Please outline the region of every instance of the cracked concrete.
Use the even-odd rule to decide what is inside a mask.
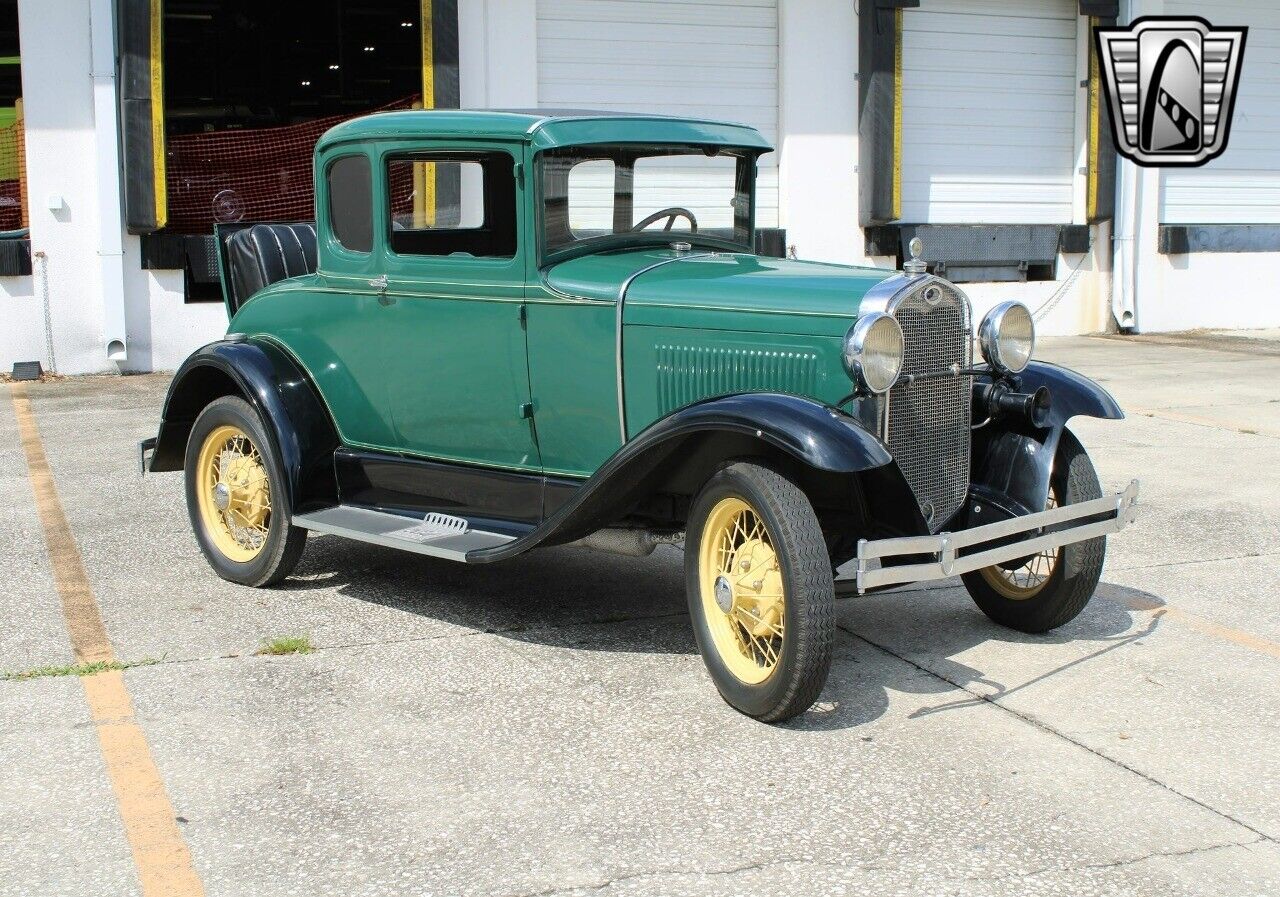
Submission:
[[[1042,353],[1103,379],[1124,404],[1161,414],[1074,424],[1108,486],[1143,478],[1140,526],[1114,540],[1099,594],[1077,621],[1043,638],[994,628],[953,581],[842,601],[832,679],[816,708],[786,727],[763,727],[730,711],[710,688],[687,626],[679,552],[667,548],[639,561],[558,548],[503,565],[472,569],[324,537],[311,539],[299,572],[279,590],[230,587],[207,571],[190,535],[178,476],[136,476],[135,440],[152,432],[166,377],[90,378],[30,390],[57,485],[118,657],[163,659],[123,675],[207,894],[498,895],[811,894],[938,895],[1271,895],[1280,892],[1280,661],[1266,646],[1280,643],[1280,473],[1277,440],[1241,431],[1271,421],[1280,357],[1213,342],[1182,344],[1083,339],[1044,342]],[[137,880],[76,682],[0,682],[0,895],[137,894]],[[0,669],[66,662],[70,656],[8,407],[0,409],[0,531],[6,558]],[[263,640],[307,634],[319,649],[307,656],[253,657]]]

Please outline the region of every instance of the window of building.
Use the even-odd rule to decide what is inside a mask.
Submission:
[[[390,159],[386,168],[389,200],[389,244],[396,254],[441,256],[460,255],[481,258],[509,258],[515,256],[517,239],[514,159],[506,153],[452,153],[435,155],[418,154]]]
[[[370,252],[373,244],[372,222],[371,166],[367,157],[362,155],[340,157],[329,166],[327,177],[330,223],[335,239],[346,249],[359,252]]]

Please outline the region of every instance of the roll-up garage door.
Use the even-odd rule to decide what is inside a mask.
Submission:
[[[1210,16],[1212,25],[1249,27],[1227,148],[1221,156],[1197,168],[1163,170],[1161,222],[1171,224],[1280,224],[1280,8],[1271,0],[1206,4],[1169,0],[1164,11],[1167,15]]]
[[[778,61],[777,0],[738,0],[732,3],[685,0],[537,0],[538,104],[542,107],[657,113],[742,122],[756,128],[777,147],[778,105]],[[760,227],[777,227],[778,214],[777,152],[761,157],[756,220]],[[689,205],[688,197],[696,193],[698,174],[672,165],[670,205]]]
[[[1075,148],[1075,107],[1078,93],[1076,61],[1078,8],[1075,0],[932,0],[903,12],[902,55],[902,221],[917,223],[982,223],[1061,224],[1071,222]]]

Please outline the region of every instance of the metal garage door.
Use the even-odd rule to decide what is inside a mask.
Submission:
[[[1078,9],[1075,0],[931,0],[903,13],[902,60],[902,221],[921,223],[1069,223],[1072,218],[1075,112],[1078,89],[1076,62]]]
[[[1187,169],[1167,169],[1163,171],[1161,222],[1173,224],[1223,224],[1280,223],[1280,9],[1270,0],[1206,4],[1169,0],[1164,11],[1166,15],[1211,16],[1211,23],[1220,26],[1249,26],[1231,131],[1225,153],[1202,167]]]
[[[537,0],[538,103],[543,107],[576,108],[660,113],[736,121],[756,127],[776,147],[778,118],[777,65],[777,0],[738,0],[732,3],[685,0]],[[777,152],[761,158],[757,223],[764,227],[778,226]],[[691,172],[673,166],[670,204],[687,204],[685,189],[698,178]]]

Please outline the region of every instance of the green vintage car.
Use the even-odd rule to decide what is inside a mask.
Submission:
[[[999,623],[1033,633],[1059,626],[1080,613],[1099,581],[1106,536],[1132,520],[1137,486],[1104,496],[1088,457],[1065,423],[1071,416],[1122,417],[1108,392],[1071,370],[1032,361],[1033,317],[1017,302],[997,306],[974,332],[967,298],[913,257],[903,273],[763,257],[754,252],[757,159],[771,149],[756,130],[735,124],[654,116],[544,111],[408,111],[367,116],[330,129],[315,148],[315,223],[237,225],[219,230],[224,289],[231,317],[227,336],[193,353],[172,380],[158,436],[142,443],[143,469],[185,472],[190,517],[199,544],[217,574],[233,582],[266,587],[288,576],[314,530],[474,565],[502,561],[539,547],[569,543],[640,556],[662,543],[683,544],[689,608],[699,647],[718,690],[733,707],[765,721],[781,721],[809,708],[822,689],[832,658],[835,597],[959,575],[981,609]]]

